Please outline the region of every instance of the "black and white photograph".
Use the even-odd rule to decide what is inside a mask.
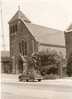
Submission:
[[[0,0],[0,90],[0,98],[3,99],[72,99],[72,10],[71,12],[72,6],[72,0]]]

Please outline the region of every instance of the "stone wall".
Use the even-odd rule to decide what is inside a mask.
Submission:
[[[15,23],[13,21],[13,25],[14,24],[17,24],[17,32],[16,32],[12,34],[10,32],[10,55],[13,59],[13,73],[19,73],[18,62],[18,58],[20,53],[19,46],[19,42],[22,42],[20,41],[25,40],[27,43],[27,55],[30,56],[33,52],[38,50],[38,49],[37,45],[36,47],[37,43],[35,39],[29,31],[25,25],[21,20],[19,20],[17,21],[16,19]],[[11,25],[11,24],[10,23],[10,25]],[[34,42],[34,43],[33,44],[33,42]]]

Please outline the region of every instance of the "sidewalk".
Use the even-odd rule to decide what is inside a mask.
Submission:
[[[1,82],[18,82],[18,74],[1,74]]]

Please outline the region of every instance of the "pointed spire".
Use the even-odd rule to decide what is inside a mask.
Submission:
[[[20,5],[18,5],[18,9],[20,12]]]

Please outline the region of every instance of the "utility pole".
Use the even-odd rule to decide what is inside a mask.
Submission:
[[[5,43],[4,32],[3,21],[2,8],[2,2],[0,0],[0,8],[1,20],[1,26],[2,38],[2,49],[5,50]]]

